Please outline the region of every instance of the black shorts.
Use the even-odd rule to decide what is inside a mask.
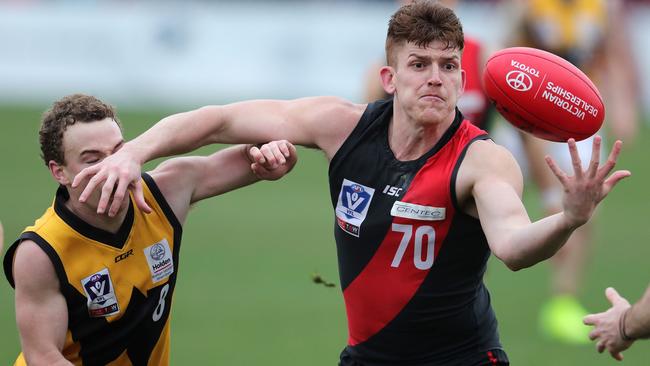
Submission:
[[[436,365],[455,366],[506,366],[510,365],[507,355],[502,349],[492,349],[468,358],[462,361],[454,362],[423,364],[419,366],[432,366]],[[363,363],[353,359],[351,355],[344,349],[340,356],[339,366],[368,366]],[[386,363],[387,366],[390,363]]]

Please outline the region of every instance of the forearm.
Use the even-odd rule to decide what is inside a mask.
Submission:
[[[504,241],[501,247],[500,253],[495,253],[510,269],[517,270],[529,267],[553,256],[566,242],[576,228],[568,225],[562,212],[528,224],[519,226],[511,230],[511,234],[505,237]]]
[[[633,339],[646,338],[650,338],[650,287],[648,287],[643,297],[628,310],[624,320],[624,331],[627,336]]]
[[[142,134],[124,145],[122,149],[128,151],[141,164],[160,157],[171,156],[186,153],[208,144],[215,142],[215,137],[224,125],[220,106],[211,106],[197,109],[192,111],[175,114],[164,118]]]

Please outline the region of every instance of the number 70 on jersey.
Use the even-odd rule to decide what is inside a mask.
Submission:
[[[414,225],[392,223],[392,230],[403,234],[401,240],[391,264],[391,267],[399,267],[412,239],[410,238],[414,238],[413,243],[413,263],[417,269],[423,270],[427,270],[432,267],[434,260],[435,231],[433,227],[428,225],[418,226],[414,231]]]

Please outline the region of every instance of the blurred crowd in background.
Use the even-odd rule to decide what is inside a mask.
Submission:
[[[118,106],[143,108],[163,106],[181,108],[253,98],[290,98],[305,95],[337,95],[359,101],[364,99],[363,83],[368,65],[382,57],[387,20],[398,4],[395,0],[369,1],[164,1],[66,1],[2,0],[0,4],[0,101],[5,104],[46,104],[63,95],[79,91],[100,95]],[[457,9],[467,34],[479,39],[489,52],[505,47],[513,31],[512,12],[522,0],[459,1]],[[650,70],[645,65],[650,64],[650,26],[650,1],[621,1],[625,28],[629,34],[638,71],[639,98],[647,109],[650,104]]]

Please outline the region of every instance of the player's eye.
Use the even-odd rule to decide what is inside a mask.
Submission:
[[[425,66],[426,65],[422,62],[418,61],[412,63],[413,68],[418,69],[423,69]]]
[[[452,63],[448,63],[444,65],[444,69],[450,71],[456,70],[457,68],[458,67],[454,64]]]

